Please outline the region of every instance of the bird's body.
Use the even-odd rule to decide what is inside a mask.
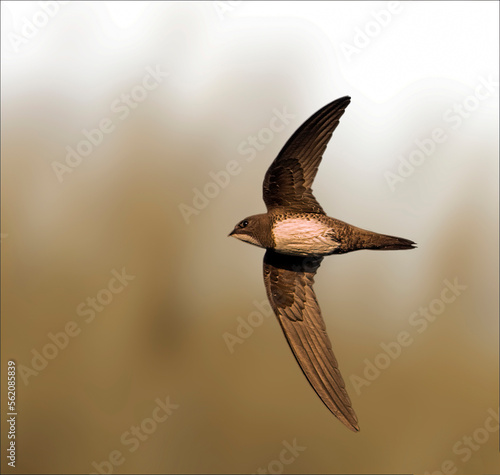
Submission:
[[[268,213],[252,216],[246,219],[251,219],[256,225],[251,234],[239,236],[239,239],[261,247],[292,256],[324,256],[343,253],[363,249],[405,249],[412,245],[412,241],[367,231],[323,214],[311,213],[288,213],[280,211],[272,211]]]
[[[248,217],[238,223],[230,234],[238,239],[266,249],[264,260],[264,280],[268,297],[294,355],[311,385],[332,413],[342,421],[350,430],[359,431],[358,423],[337,364],[313,288],[314,276],[324,256],[364,249],[385,250],[410,249],[415,245],[409,240],[368,231],[327,216],[313,195],[311,186],[326,146],[344,111],[351,99],[344,96],[322,108],[304,123],[287,142],[266,173],[263,186],[263,198],[269,212]]]

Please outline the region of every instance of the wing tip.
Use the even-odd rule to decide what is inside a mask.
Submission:
[[[359,432],[360,429],[357,417],[352,408],[347,412],[340,412],[340,414],[332,411],[335,416],[350,430],[354,432]]]
[[[349,105],[351,101],[351,96],[343,96],[332,101],[327,104],[321,109],[317,112],[321,113],[325,113],[328,115],[333,115],[336,120],[337,124],[346,109]]]
[[[330,103],[331,105],[335,104],[342,105],[345,107],[347,107],[351,101],[351,96],[345,95],[347,96],[343,96],[335,100]]]
[[[346,427],[350,429],[352,431],[356,433],[360,431],[360,428],[358,423],[353,424],[351,423],[345,423]]]

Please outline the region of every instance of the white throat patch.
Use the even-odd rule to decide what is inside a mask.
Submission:
[[[238,239],[256,246],[262,247],[260,243],[253,237],[249,235],[245,234],[237,234],[233,236]]]

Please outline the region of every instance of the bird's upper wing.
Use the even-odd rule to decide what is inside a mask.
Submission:
[[[268,210],[279,208],[285,208],[291,211],[325,214],[323,210],[313,195],[311,187],[327,144],[341,117],[350,102],[350,98],[346,96],[336,100],[325,106],[314,114],[303,124],[296,131],[286,143],[266,173],[263,185],[263,198]]]
[[[337,364],[313,288],[314,276],[322,261],[322,257],[303,257],[287,256],[267,249],[264,259],[264,278],[267,294],[272,307],[277,316],[291,349],[303,372],[318,395],[334,415],[353,431],[358,431],[357,417],[353,409]]]

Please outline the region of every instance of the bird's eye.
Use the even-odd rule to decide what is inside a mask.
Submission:
[[[248,224],[248,222],[249,221],[245,220],[241,222],[240,225],[241,228],[245,228]]]

